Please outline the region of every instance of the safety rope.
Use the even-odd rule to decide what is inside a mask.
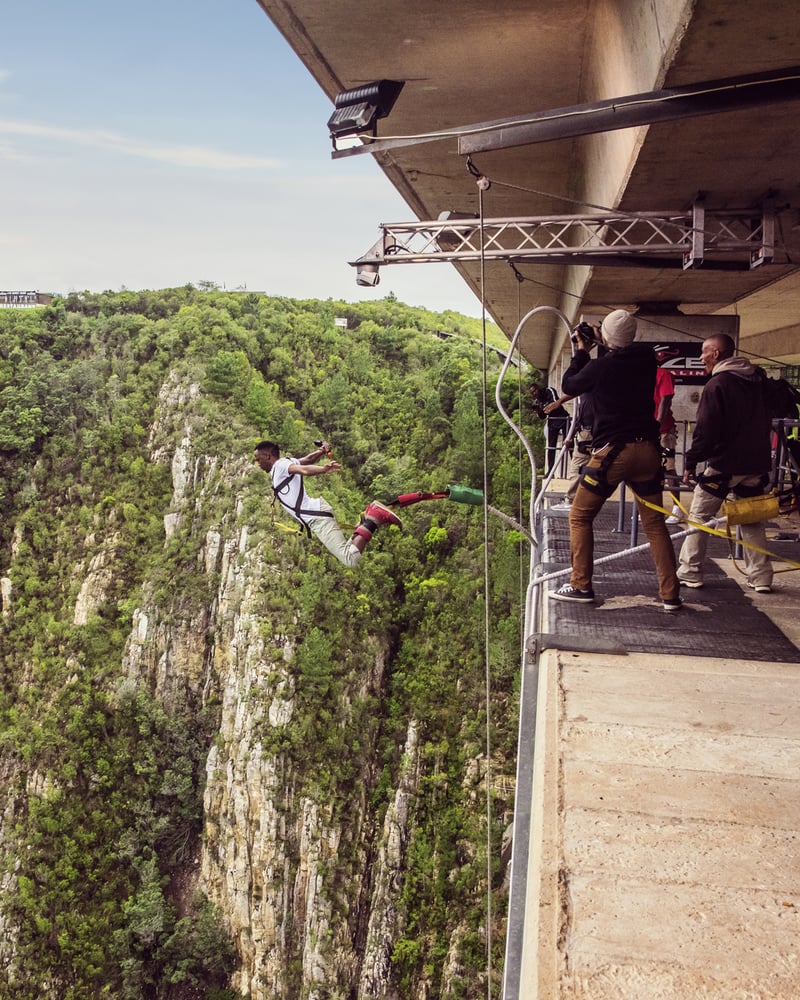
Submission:
[[[492,783],[491,700],[490,627],[489,549],[488,472],[488,383],[487,360],[488,354],[486,308],[484,236],[484,208],[483,195],[490,185],[474,168],[472,162],[468,157],[467,168],[476,180],[478,192],[479,217],[481,244],[480,278],[483,351],[482,366],[482,435],[483,489],[486,500],[484,507],[484,654],[486,717],[485,738],[486,769],[485,782],[486,822],[487,907],[486,928],[487,1000],[491,1000],[492,994],[492,817],[491,790]]]
[[[518,457],[517,461],[518,473],[518,511],[523,512],[523,453],[522,444],[518,437],[517,441]],[[520,558],[518,566],[519,575],[518,580],[518,588],[519,608],[523,609],[526,584],[526,578],[524,560]],[[519,634],[520,646],[520,662],[524,661],[525,645],[526,639],[524,625],[524,615],[520,614]],[[519,376],[517,380],[517,395],[518,413],[522,416],[522,368],[520,363],[518,368]],[[521,282],[519,272],[514,271],[517,276],[517,327],[521,320]],[[517,345],[517,351],[520,361],[523,356]]]
[[[685,515],[687,527],[686,534],[695,529],[726,540],[731,544],[734,540],[725,517],[711,519],[706,523],[690,520],[684,506],[677,501],[677,505]],[[743,548],[766,555],[773,559],[787,564],[790,568],[774,570],[775,573],[795,571],[800,568],[800,563],[744,540],[738,537],[735,542]],[[662,507],[634,494],[639,502],[650,509],[669,515],[671,512]],[[725,524],[725,531],[718,528],[718,524]],[[737,565],[736,567],[739,572],[743,572]]]

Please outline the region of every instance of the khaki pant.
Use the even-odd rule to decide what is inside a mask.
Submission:
[[[590,450],[580,451],[579,445],[584,447],[591,442],[593,432],[589,429],[582,428],[576,432],[573,444],[573,449],[569,464],[568,475],[569,482],[565,497],[570,503],[573,501],[579,485],[582,470],[591,457]]]
[[[320,541],[340,562],[349,567],[355,567],[363,555],[350,540],[346,538],[334,517],[306,517],[309,528]],[[331,506],[324,498],[320,498],[321,509],[333,512]]]
[[[591,590],[593,566],[593,522],[607,499],[590,491],[581,483],[578,488],[569,515],[572,569],[571,584],[576,589]],[[643,528],[647,536],[658,579],[658,592],[660,600],[671,600],[679,597],[679,584],[676,574],[676,558],[671,538],[665,525],[663,513],[645,506],[637,495],[637,505]],[[624,481],[635,493],[637,484],[651,483],[660,477],[661,459],[658,447],[651,441],[627,443],[609,466],[606,478],[609,487],[615,487]],[[592,454],[588,467],[599,468],[603,458],[611,450],[608,446]],[[661,507],[663,500],[661,490],[645,494],[642,499]]]
[[[681,579],[693,583],[703,583],[703,565],[706,554],[709,536],[706,532],[698,531],[686,536],[681,549],[678,572]],[[773,570],[769,555],[744,547],[743,552],[743,562],[748,582],[754,586],[772,586]],[[703,523],[715,517],[726,497],[709,493],[698,485],[693,493],[689,515],[689,521]],[[754,545],[762,549],[766,548],[765,522],[740,525],[742,539],[745,543]],[[735,492],[735,486],[758,487],[763,481],[763,476],[730,476],[729,489]],[[705,475],[714,475],[714,470],[706,467]]]

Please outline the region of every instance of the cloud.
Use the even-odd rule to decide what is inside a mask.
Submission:
[[[11,76],[11,71],[6,69],[0,68],[0,84],[6,82]]]
[[[99,149],[125,156],[147,159],[182,167],[217,170],[273,169],[281,165],[280,161],[271,158],[236,154],[201,146],[161,145],[145,140],[130,138],[117,133],[98,130],[80,130],[18,121],[0,120],[0,135],[35,138]]]

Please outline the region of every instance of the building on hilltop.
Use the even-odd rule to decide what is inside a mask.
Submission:
[[[48,293],[41,293],[37,291],[0,291],[0,308],[30,308],[48,305],[52,303],[54,296]]]

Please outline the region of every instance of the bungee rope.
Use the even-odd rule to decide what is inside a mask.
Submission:
[[[403,507],[422,501],[441,499],[449,499],[455,502],[481,507],[484,503],[484,493],[480,490],[464,486],[448,485],[445,490],[434,492],[423,492],[419,491],[402,494],[391,500],[387,501],[388,506],[396,505]]]

